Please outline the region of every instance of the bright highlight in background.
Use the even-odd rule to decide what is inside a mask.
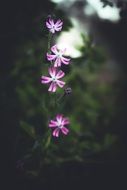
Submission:
[[[119,9],[117,7],[113,7],[107,6],[103,8],[103,4],[104,3],[100,2],[100,0],[86,0],[88,3],[89,4],[88,7],[85,7],[85,11],[87,14],[88,10],[87,10],[89,7],[90,5],[97,13],[100,18],[105,19],[112,20],[110,21],[117,22],[120,18],[119,13]]]
[[[120,20],[119,10],[120,12],[119,8],[115,7],[111,7],[109,6],[103,7],[103,3],[99,0],[86,0],[87,4],[88,3],[84,8],[84,10],[85,14],[89,16],[94,14],[97,13],[97,14],[101,19],[105,19],[109,20],[113,22],[116,22]],[[62,4],[66,5],[70,5],[78,0],[51,0],[51,1],[60,5]]]
[[[62,49],[66,48],[67,49],[66,54],[67,56],[71,56],[73,58],[80,57],[81,55],[81,54],[80,50],[77,49],[83,46],[83,41],[79,32],[76,28],[73,28],[71,29],[67,32],[61,32],[61,34],[59,38],[58,37],[57,42],[58,48]]]

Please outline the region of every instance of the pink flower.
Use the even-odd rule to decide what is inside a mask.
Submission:
[[[42,78],[41,83],[45,84],[50,83],[51,83],[49,87],[48,91],[55,92],[58,86],[61,88],[63,88],[63,87],[65,84],[66,83],[60,80],[59,79],[63,77],[64,77],[65,73],[61,70],[57,71],[58,70],[54,67],[50,67],[48,71],[49,71],[49,75],[52,77],[43,76],[42,75],[41,80]]]
[[[55,45],[51,47],[51,51],[55,54],[48,54],[47,52],[47,59],[50,61],[54,61],[52,60],[56,61],[54,63],[54,67],[60,67],[62,62],[64,64],[67,65],[68,65],[70,60],[71,59],[63,57],[64,53],[65,53],[66,49],[62,50],[58,50],[57,45]]]
[[[53,19],[49,18],[49,19],[50,20],[46,21],[46,25],[49,30],[51,33],[55,33],[55,31],[61,31],[63,23],[60,19],[56,21],[56,24]]]
[[[60,130],[64,135],[67,135],[69,131],[69,130],[64,126],[70,124],[69,119],[64,117],[63,116],[62,114],[58,114],[57,113],[56,118],[55,120],[50,120],[49,125],[50,128],[55,128],[53,131],[52,135],[56,137],[59,137]]]

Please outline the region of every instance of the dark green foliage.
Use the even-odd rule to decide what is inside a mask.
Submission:
[[[64,93],[64,89],[59,89],[56,94],[52,94],[48,93],[46,85],[42,85],[40,81],[41,74],[46,75],[49,64],[46,59],[45,55],[47,51],[47,36],[43,35],[41,37],[34,39],[36,40],[27,41],[19,47],[17,49],[17,57],[14,68],[11,74],[16,82],[16,92],[18,97],[20,114],[19,119],[19,134],[17,146],[17,152],[18,158],[24,161],[24,167],[27,174],[36,177],[41,171],[44,166],[48,164],[55,165],[53,164],[59,165],[58,164],[72,160],[87,162],[92,160],[93,162],[97,160],[97,156],[106,151],[108,151],[108,160],[112,156],[111,152],[117,141],[115,134],[110,133],[110,123],[115,113],[115,96],[113,86],[113,81],[109,82],[103,77],[103,69],[106,64],[106,56],[103,49],[95,45],[91,37],[82,35],[84,42],[84,46],[79,50],[82,52],[82,56],[78,58],[72,59],[72,63],[65,78],[67,85],[72,88],[72,93],[63,97],[58,101],[59,97]],[[57,112],[61,113],[70,118],[71,123],[69,127],[70,131],[69,136],[61,136],[57,139],[52,137],[50,128],[48,130],[48,124],[49,120],[54,118]],[[58,110],[54,108],[58,106]]]

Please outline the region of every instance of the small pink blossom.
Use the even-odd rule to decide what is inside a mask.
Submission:
[[[68,65],[70,60],[71,59],[63,57],[64,53],[65,53],[66,49],[60,50],[58,50],[57,45],[55,45],[51,47],[51,51],[55,54],[51,54],[47,53],[47,59],[50,61],[56,61],[54,63],[54,67],[60,67],[62,62],[64,64],[67,65]]]
[[[65,84],[65,82],[60,80],[59,79],[63,77],[64,77],[65,73],[61,70],[58,71],[57,68],[53,67],[51,67],[48,69],[49,75],[52,77],[43,76],[42,75],[41,80],[42,78],[41,83],[46,84],[51,83],[49,87],[48,91],[53,92],[55,92],[57,88],[58,87],[63,88],[63,87]]]
[[[51,33],[55,33],[55,31],[58,32],[56,31],[61,31],[63,23],[60,19],[55,22],[54,21],[54,20],[50,18],[48,19],[50,20],[46,21],[46,25],[47,27]]]
[[[64,118],[62,114],[57,114],[55,120],[50,120],[49,125],[50,128],[55,128],[53,131],[52,135],[55,137],[59,137],[60,130],[64,135],[67,135],[69,131],[69,129],[68,129],[64,126],[70,124],[69,119],[65,117]]]

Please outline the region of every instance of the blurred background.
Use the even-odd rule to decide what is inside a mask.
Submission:
[[[80,188],[85,185],[91,186],[91,181],[95,183],[106,182],[106,180],[114,185],[117,181],[124,180],[125,176],[124,174],[127,156],[126,151],[126,127],[127,121],[126,98],[127,94],[126,90],[127,48],[127,2],[116,0],[52,0],[34,1],[3,1],[1,8],[1,45],[2,49],[1,62],[1,114],[3,152],[2,157],[4,162],[2,175],[5,176],[5,180],[19,189],[43,189],[48,188],[56,189],[59,185],[61,189],[70,188]],[[65,137],[61,135],[58,139],[51,137],[51,132],[48,128],[48,123],[49,115],[53,117],[55,111],[52,103],[53,95],[47,93],[47,86],[41,84],[40,79],[41,75],[46,74],[48,66],[45,54],[46,55],[48,44],[48,30],[46,29],[45,22],[49,15],[56,19],[60,19],[64,22],[62,31],[56,34],[52,42],[52,46],[56,42],[59,46],[68,48],[68,54],[71,58],[71,64],[68,66],[63,66],[62,69],[66,74],[65,80],[67,84],[67,87],[71,87],[72,93],[63,97],[59,103],[58,111],[69,117],[71,122],[69,127],[70,131],[69,135]],[[61,89],[56,92],[58,97],[65,92]]]

